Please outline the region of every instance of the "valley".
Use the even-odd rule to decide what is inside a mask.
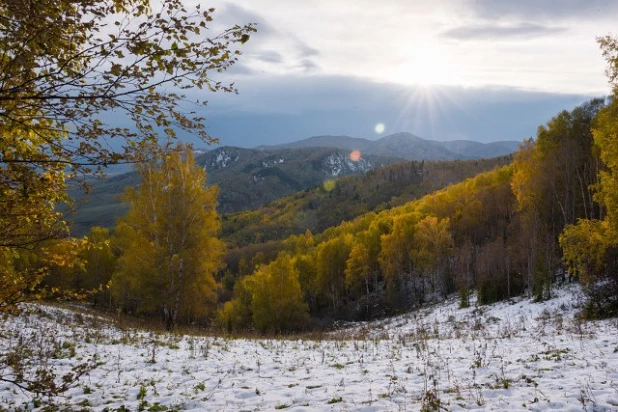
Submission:
[[[614,33],[618,4],[610,1],[554,3],[470,1],[422,2],[275,2],[271,0],[192,2],[186,0],[0,1],[0,412],[338,411],[618,411],[618,38]]]
[[[220,186],[220,192],[218,209],[220,213],[228,214],[262,207],[271,202],[300,191],[321,187],[324,182],[355,174],[365,174],[371,170],[410,160],[415,161],[434,160],[427,168],[427,174],[434,168],[438,174],[444,169],[456,167],[434,162],[456,159],[465,160],[507,156],[517,150],[518,142],[501,142],[486,144],[468,141],[450,142],[435,142],[422,139],[410,134],[398,134],[385,137],[375,142],[351,137],[337,136],[314,137],[289,144],[272,147],[265,146],[254,149],[246,149],[234,147],[222,147],[196,154],[196,162],[206,168],[209,184]],[[126,213],[127,209],[122,203],[121,196],[126,187],[139,185],[139,179],[132,171],[90,181],[92,191],[85,195],[77,190],[72,191],[77,199],[75,215],[71,216],[73,235],[84,235],[91,226],[112,227],[118,217]],[[355,216],[345,213],[320,222],[320,230]],[[418,193],[426,193],[453,182],[453,178],[445,177]],[[395,196],[405,195],[393,189],[378,196],[384,202]],[[370,143],[375,147],[392,146],[393,150],[374,150],[385,155],[373,154]],[[361,150],[362,156],[357,160],[351,160],[349,155],[352,150]],[[492,166],[484,160],[476,171],[483,171]],[[302,233],[307,227],[314,231],[316,227],[301,221]],[[363,210],[368,211],[379,205],[374,202]],[[460,178],[473,176],[463,172]],[[402,139],[409,143],[398,146]]]

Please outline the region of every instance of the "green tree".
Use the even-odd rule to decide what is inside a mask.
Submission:
[[[144,312],[157,312],[162,314],[167,329],[171,330],[182,316],[185,320],[205,319],[216,302],[214,274],[220,267],[224,244],[216,237],[220,227],[216,207],[217,187],[205,188],[205,170],[195,165],[191,149],[181,146],[165,156],[160,164],[139,165],[138,169],[142,177],[142,183],[138,189],[128,189],[125,195],[131,206],[127,215],[118,222],[115,244],[122,246],[122,253],[118,260],[118,269],[112,280],[113,291],[117,299],[126,302],[126,294],[133,294],[138,302],[136,310]]]

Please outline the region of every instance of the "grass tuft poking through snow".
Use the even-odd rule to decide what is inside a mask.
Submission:
[[[369,411],[398,410],[416,411],[485,409],[490,410],[618,410],[618,323],[616,319],[586,322],[576,316],[580,291],[576,284],[555,290],[554,300],[538,303],[520,298],[490,306],[461,309],[455,299],[404,315],[380,321],[349,324],[319,341],[311,339],[234,339],[188,336],[116,328],[100,318],[42,305],[30,305],[22,315],[3,320],[0,332],[0,355],[17,356],[25,344],[43,332],[48,339],[39,339],[37,344],[58,347],[57,356],[46,358],[44,367],[54,369],[60,376],[86,360],[94,359],[98,366],[59,397],[34,397],[11,384],[0,382],[0,410],[64,410],[143,411],[218,410],[224,411],[281,409],[298,411],[347,410]],[[7,378],[16,371],[0,369],[0,376]]]

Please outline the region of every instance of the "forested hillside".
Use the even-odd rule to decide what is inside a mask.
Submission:
[[[509,158],[480,161],[428,163],[408,162],[347,178],[278,201],[260,210],[226,217],[224,234],[239,247],[229,250],[217,277],[219,282],[217,323],[230,332],[255,328],[267,333],[310,328],[340,319],[363,319],[379,317],[442,299],[457,291],[463,307],[469,305],[469,297],[474,290],[480,305],[525,294],[541,301],[552,297],[552,284],[568,279],[567,270],[584,282],[590,299],[589,314],[596,316],[615,312],[613,266],[614,246],[612,242],[613,196],[611,144],[605,136],[611,136],[615,103],[597,99],[557,115],[539,129],[536,139],[528,139],[509,165]],[[159,299],[153,291],[136,289],[127,296],[112,287],[93,296],[96,302],[135,313],[155,315]],[[135,272],[117,269],[103,275],[93,266],[79,276],[59,276],[47,285],[62,289],[81,289],[93,275],[101,283],[138,285]],[[115,259],[131,259],[126,246],[135,236],[118,226],[108,241],[101,237],[99,250],[109,250],[105,258],[113,268]],[[151,232],[151,242],[161,242],[165,251],[165,232]],[[466,176],[475,176],[428,194],[423,193]],[[167,257],[174,268],[180,262],[174,253]],[[197,321],[193,314],[177,322]],[[192,309],[179,307],[179,313],[191,313]],[[176,217],[160,217],[157,224]],[[328,228],[323,222],[337,224]]]
[[[602,206],[611,207],[611,198],[606,201],[593,193],[601,187],[611,181],[609,172],[603,172],[600,184],[598,171],[612,164],[609,155],[612,145],[597,146],[598,140],[606,135],[616,101],[605,108],[603,100],[593,100],[569,112],[563,111],[541,127],[535,140],[529,140],[516,156],[513,164],[490,171],[398,207],[364,215],[314,236],[310,233],[290,237],[267,253],[256,253],[252,261],[241,261],[233,291],[233,297],[220,313],[221,322],[230,329],[241,329],[253,324],[260,329],[274,331],[308,327],[298,316],[284,322],[268,323],[269,316],[278,312],[298,313],[307,310],[313,319],[354,319],[379,316],[420,305],[424,302],[443,299],[450,293],[458,291],[462,306],[467,306],[471,291],[476,290],[479,303],[489,303],[526,293],[538,300],[551,298],[553,281],[567,279],[558,237],[567,228],[561,243],[581,248],[584,243],[596,251],[595,260],[577,258],[568,266],[572,273],[588,273],[596,281],[599,276],[610,276],[614,246],[602,242],[603,248],[587,241],[580,231],[590,229],[591,221],[578,219],[611,218],[612,214],[604,211]],[[591,313],[612,313],[616,308],[614,287],[604,282],[605,287],[591,289]],[[303,299],[284,299],[279,289],[262,287],[269,277],[277,277],[279,283],[301,288]],[[259,302],[270,302],[266,316]],[[231,273],[225,283],[231,288]]]
[[[462,161],[445,161],[437,162],[409,161],[371,170],[358,175],[329,180],[316,187],[298,192],[270,203],[258,209],[237,213],[223,214],[222,236],[231,248],[240,247],[272,240],[280,240],[291,235],[303,233],[307,230],[317,233],[368,212],[379,211],[400,205],[453,183],[511,162],[512,156],[496,158]]]
[[[326,180],[334,179],[352,174],[357,174],[404,160],[394,157],[367,156],[351,161],[349,152],[337,149],[320,147],[315,148],[283,149],[265,152],[260,150],[224,146],[196,156],[196,164],[204,167],[207,172],[208,185],[219,185],[218,212],[229,213],[261,207],[267,203],[296,192],[317,186]],[[125,214],[129,207],[121,201],[121,196],[126,188],[139,186],[141,179],[138,173],[130,172],[99,179],[90,179],[91,190],[86,194],[81,193],[76,186],[71,193],[77,200],[74,214],[66,214],[72,221],[71,233],[75,236],[85,235],[91,227],[98,226],[112,228],[118,218]]]

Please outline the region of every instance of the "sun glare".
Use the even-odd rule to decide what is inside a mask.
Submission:
[[[420,45],[411,45],[403,51],[404,57],[401,64],[395,68],[391,75],[391,80],[401,83],[417,85],[441,85],[452,84],[456,82],[455,76],[456,70],[450,65],[449,61],[448,54],[444,48],[435,42],[431,42]]]

